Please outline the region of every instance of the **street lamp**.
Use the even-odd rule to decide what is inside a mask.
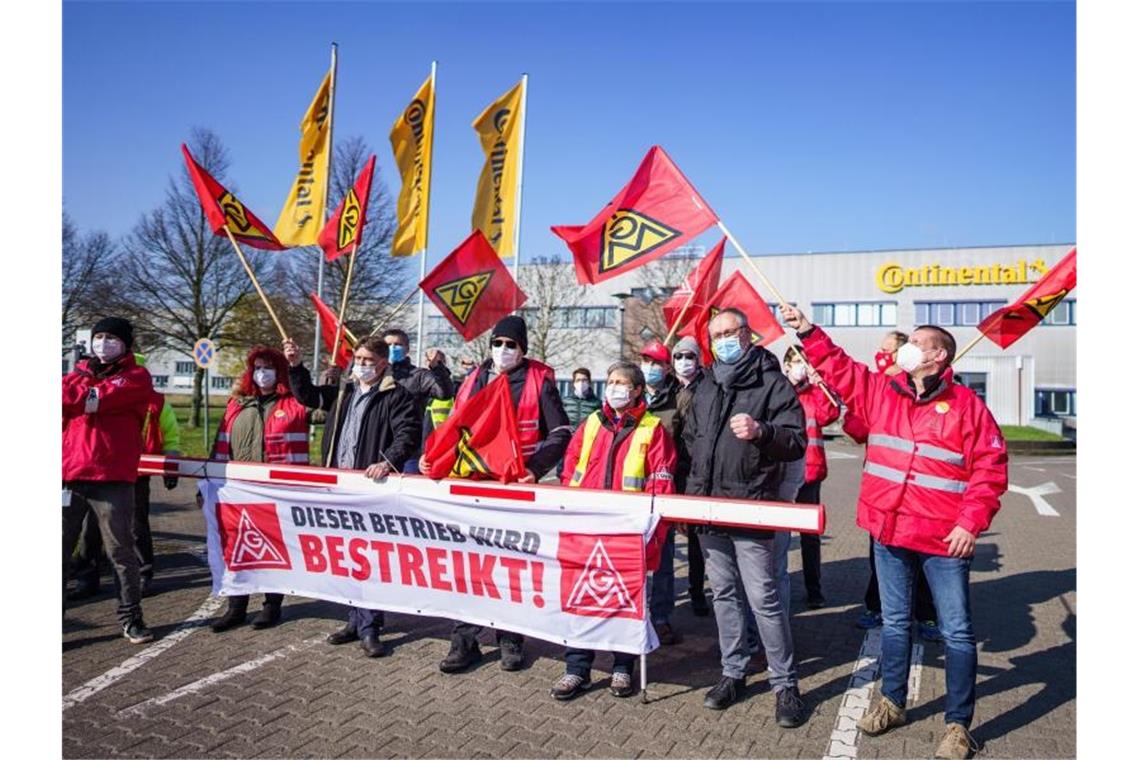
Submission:
[[[624,327],[625,317],[625,301],[634,296],[629,292],[613,293],[613,297],[617,299],[619,303],[618,308],[618,319],[619,323],[618,327],[619,337],[619,360],[625,360],[625,331]]]

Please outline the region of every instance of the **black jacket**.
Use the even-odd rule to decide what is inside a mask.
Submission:
[[[419,367],[412,365],[410,358],[405,358],[398,362],[390,363],[390,373],[405,390],[411,393],[422,410],[426,408],[431,399],[451,399],[454,395],[455,389],[449,372],[445,366],[439,365],[433,368]]]
[[[545,379],[539,393],[539,442],[536,450],[524,464],[540,479],[560,462],[573,435],[574,428],[569,421],[556,386],[552,381]],[[528,360],[525,359],[507,373],[512,401],[517,410],[526,381]],[[493,360],[487,359],[473,371],[477,373],[471,395],[488,385]]]
[[[420,444],[420,411],[413,396],[400,385],[389,373],[385,375],[367,403],[355,453],[354,469],[364,469],[373,464],[388,460],[396,472],[401,471],[407,461],[417,450]],[[331,411],[336,405],[340,385],[313,385],[309,370],[302,365],[289,368],[289,382],[294,395],[304,406]],[[335,423],[333,414],[327,415],[321,449],[321,464],[327,463],[330,444],[339,438],[341,429],[357,389],[356,383],[349,383],[341,400]]]
[[[699,368],[688,384],[683,386],[678,379],[675,404],[671,428],[671,433],[676,446],[677,456],[677,468],[674,477],[674,483],[677,493],[686,493],[686,486],[691,466],[691,457],[684,436],[684,426],[685,412],[691,405],[697,385],[705,379],[705,371]]]
[[[784,469],[782,463],[799,459],[806,451],[806,431],[802,407],[791,384],[782,373],[780,363],[772,353],[761,347],[753,347],[739,360],[743,363],[730,389],[723,389],[710,368],[695,386],[691,403],[684,412],[683,438],[692,462],[685,486],[685,494],[757,500],[776,500]],[[741,441],[732,432],[728,420],[737,413],[745,413],[762,423],[759,438]],[[770,535],[770,532],[747,530],[749,534]]]
[[[677,394],[681,387],[679,382],[671,373],[667,373],[662,386],[650,402],[647,395],[648,410],[662,421],[668,430],[672,430],[674,426],[674,419],[677,408]]]

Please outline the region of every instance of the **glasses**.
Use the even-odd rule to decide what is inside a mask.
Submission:
[[[739,327],[726,330],[716,334],[710,334],[710,338],[714,341],[720,339],[731,337],[738,335],[744,330],[744,326],[739,326]]]
[[[492,347],[499,348],[501,347],[509,349],[515,349],[518,345],[514,340],[496,339],[491,342]]]
[[[691,353],[677,353],[673,355],[674,360],[685,359],[696,360],[696,355]]]

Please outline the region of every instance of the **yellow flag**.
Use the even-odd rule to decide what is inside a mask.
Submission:
[[[283,244],[290,247],[317,244],[317,238],[324,224],[326,180],[329,167],[329,132],[331,124],[330,100],[332,71],[325,76],[301,123],[301,138],[299,147],[300,167],[275,226],[274,233]]]
[[[402,180],[397,206],[397,226],[392,243],[392,256],[409,256],[426,249],[428,237],[428,220],[435,99],[433,78],[429,76],[409,104],[396,120],[390,133],[390,142]]]
[[[478,182],[471,227],[481,230],[499,255],[504,258],[515,255],[514,229],[518,207],[517,186],[520,158],[522,125],[521,118],[522,82],[486,108],[471,124],[478,134],[486,159]]]

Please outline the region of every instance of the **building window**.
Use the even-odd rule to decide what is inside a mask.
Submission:
[[[981,372],[963,372],[956,374],[956,381],[974,391],[979,398],[984,402],[986,401],[987,373]]]
[[[1003,301],[969,301],[963,302],[941,301],[915,302],[915,325],[929,324],[941,326],[976,326],[994,311],[1006,305]]]
[[[212,389],[227,390],[231,388],[233,384],[233,377],[214,376],[210,378],[210,384]]]
[[[1075,319],[1075,300],[1065,300],[1058,304],[1047,314],[1042,323],[1046,325],[1059,326],[1072,326],[1076,324]]]
[[[1036,389],[1035,394],[1035,416],[1042,417],[1076,416],[1075,399],[1075,390],[1069,389]]]
[[[179,375],[192,375],[195,370],[195,363],[192,361],[179,361],[175,363],[175,373]]]
[[[849,302],[845,303],[812,303],[813,322],[825,327],[872,327],[895,326],[897,322],[897,302]]]
[[[152,380],[154,388],[166,388],[169,383],[169,375],[152,375]]]

